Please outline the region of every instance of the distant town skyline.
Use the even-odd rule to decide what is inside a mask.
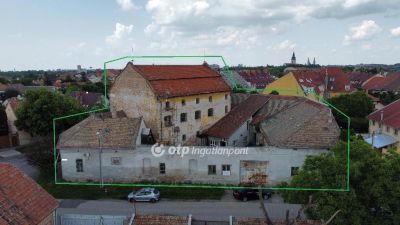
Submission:
[[[57,69],[72,69],[79,65],[85,68],[102,68],[103,61],[127,55],[223,55],[230,66],[241,64],[249,66],[264,65],[280,65],[290,62],[293,50],[296,54],[297,62],[303,64],[315,57],[318,64],[327,65],[342,65],[367,63],[388,64],[400,63],[400,5],[398,0],[316,0],[281,1],[273,0],[264,1],[256,0],[184,0],[180,1],[166,0],[112,0],[99,2],[93,1],[55,1],[47,0],[36,2],[28,7],[23,0],[2,2],[0,46],[0,70]],[[117,68],[123,65],[112,66]]]

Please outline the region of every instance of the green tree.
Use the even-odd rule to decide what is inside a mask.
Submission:
[[[5,108],[2,106],[0,106],[0,135],[8,135],[8,126],[7,115],[5,111]]]
[[[351,128],[355,130],[355,132],[368,132],[368,121],[365,117],[370,114],[374,110],[374,106],[372,101],[363,91],[359,91],[354,93],[345,95],[341,95],[328,99],[328,102],[340,110],[351,118]],[[347,128],[347,120],[345,117],[335,110],[333,111],[336,121],[338,122],[339,126],[345,129]]]
[[[307,204],[311,195],[313,200],[311,206],[306,211],[307,216],[311,219],[329,218],[335,211],[341,210],[330,224],[375,225],[383,225],[396,224],[400,219],[400,155],[394,151],[390,151],[387,155],[382,156],[363,140],[355,139],[351,143],[350,160],[350,186],[348,192],[319,191],[292,191],[282,192],[282,195],[287,202]],[[310,188],[346,188],[347,150],[347,142],[340,142],[333,148],[331,153],[327,153],[316,156],[308,157],[303,166],[293,178],[290,184],[283,186]]]
[[[53,129],[53,118],[83,112],[84,109],[74,98],[44,89],[37,90],[30,90],[25,93],[24,99],[16,111],[17,121],[14,122],[18,128],[26,131],[34,136],[46,136],[51,134]],[[57,124],[57,131],[64,130],[83,118],[73,117],[72,118],[61,120]]]
[[[17,97],[18,95],[22,95],[21,94],[18,90],[11,88],[7,88],[4,94],[4,98],[5,97],[4,99],[9,99],[7,98]]]

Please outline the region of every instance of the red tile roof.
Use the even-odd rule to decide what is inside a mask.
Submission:
[[[81,105],[91,107],[95,106],[100,100],[102,95],[101,93],[90,92],[78,91],[74,91],[70,93],[70,96],[76,99]]]
[[[378,85],[386,79],[382,76],[374,76],[376,77],[372,77],[369,81],[368,79],[362,86],[363,89],[365,90],[369,90],[373,89],[378,86],[380,86]]]
[[[12,165],[7,163],[0,163],[0,224],[37,224],[39,223],[53,212],[58,206],[57,200],[50,195],[28,176]]]
[[[353,86],[357,88],[361,88],[362,84],[373,76],[374,76],[374,74],[361,72],[352,72],[347,74],[348,77]]]
[[[161,98],[166,98],[202,94],[222,92],[229,92],[230,89],[221,76],[205,64],[201,65],[134,65],[130,63],[127,64],[130,65],[147,80],[148,80],[156,95]]]
[[[264,87],[275,80],[270,74],[269,74],[263,71],[259,71],[255,70],[256,71],[251,71],[245,70],[247,71],[242,71],[238,72],[240,76],[244,78],[246,81],[250,83],[257,88],[261,89],[262,88],[266,88]]]
[[[326,84],[326,75],[328,80],[327,87],[328,91],[332,92],[349,93],[355,90],[350,81],[344,72],[340,68],[332,67],[326,67],[316,71],[310,70],[299,70],[291,71],[298,82],[301,86],[309,88],[313,88],[316,93],[320,93],[321,91],[319,87],[325,88]],[[345,89],[347,85],[350,89]]]
[[[368,116],[366,117],[370,120],[376,121],[379,122],[381,121],[381,114],[383,118],[382,122],[384,125],[389,126],[395,129],[400,129],[400,100],[396,101],[391,103],[383,108],[372,113]]]
[[[223,117],[212,126],[202,134],[213,137],[224,138],[229,138],[244,122],[252,117],[262,106],[266,104],[266,103],[270,97],[262,95],[250,95],[247,99],[231,110],[228,114]]]
[[[2,83],[0,83],[0,91],[7,91],[5,90],[9,87],[8,86]]]

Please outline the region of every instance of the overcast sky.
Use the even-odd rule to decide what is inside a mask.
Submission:
[[[104,61],[122,56],[129,55],[223,55],[229,65],[265,65],[269,64],[280,65],[290,60],[291,54],[295,50],[298,63],[303,63],[316,57],[317,63],[328,64],[385,63],[387,64],[400,63],[400,0],[236,0],[151,0],[147,1],[133,0],[63,0],[43,0],[33,1],[13,0],[8,1],[0,0],[0,70],[10,70],[74,68],[79,64],[86,68],[101,68]],[[122,66],[117,64],[113,67]]]

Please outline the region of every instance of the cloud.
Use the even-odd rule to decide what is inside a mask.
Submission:
[[[82,49],[87,46],[87,43],[85,42],[80,42],[78,43],[73,45],[68,48],[65,54],[67,55],[65,56],[71,56],[76,55],[82,52]]]
[[[123,40],[128,38],[129,34],[131,33],[133,29],[133,25],[125,25],[120,23],[116,23],[115,28],[115,30],[113,34],[106,37],[105,39],[106,43],[110,44],[111,45],[120,45]]]
[[[293,50],[297,45],[297,44],[292,42],[292,41],[289,40],[285,40],[283,41],[274,47],[275,50]]]
[[[133,0],[116,0],[117,4],[120,6],[122,10],[127,11],[138,8],[132,1]]]
[[[371,20],[364,20],[360,25],[356,26],[354,26],[349,29],[350,33],[349,35],[345,35],[344,40],[344,44],[349,44],[354,41],[364,40],[369,39],[373,37],[379,33],[382,29],[380,27],[375,21]]]
[[[400,27],[396,27],[398,28],[394,28],[390,30],[391,36],[396,37],[400,37]]]
[[[361,47],[362,50],[367,50],[365,51],[370,50],[372,49],[372,45],[369,43],[365,43],[367,44],[363,44]]]

